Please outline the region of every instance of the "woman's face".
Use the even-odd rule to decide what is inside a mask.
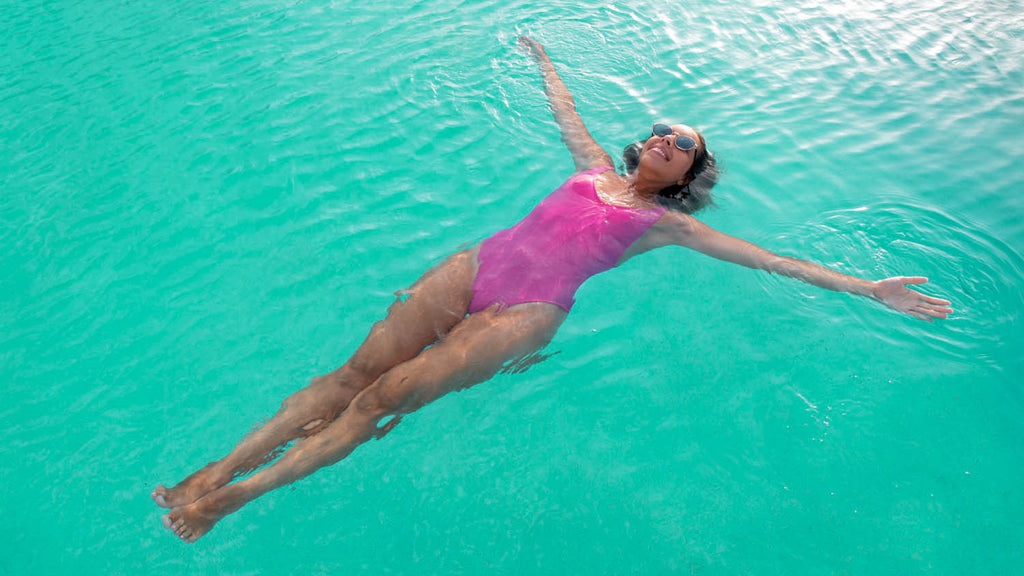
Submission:
[[[641,151],[638,170],[643,170],[645,177],[656,180],[674,183],[686,183],[686,176],[693,165],[698,149],[682,150],[675,145],[676,136],[687,136],[697,142],[699,148],[701,140],[696,130],[689,126],[680,124],[671,125],[672,133],[662,136],[652,135],[646,142]]]

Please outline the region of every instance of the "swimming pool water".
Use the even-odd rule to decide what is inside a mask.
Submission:
[[[29,0],[0,8],[0,359],[3,419],[0,574],[172,574],[501,573],[506,574],[1008,574],[1024,562],[1022,335],[1024,252],[1024,19],[1015,1],[931,1],[620,3],[518,2],[44,2]],[[716,209],[701,215],[710,225],[768,248],[868,278],[921,273],[957,310],[949,320],[926,325],[873,304],[671,249],[645,255],[585,284],[546,361],[519,375],[504,375],[428,406],[342,463],[251,503],[190,547],[163,530],[148,492],[220,456],[303,382],[344,362],[399,291],[447,254],[516,221],[572,171],[531,61],[515,48],[521,32],[544,42],[598,142],[617,151],[657,120],[685,121],[703,131],[725,167]]]

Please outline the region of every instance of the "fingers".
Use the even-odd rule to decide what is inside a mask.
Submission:
[[[917,298],[921,302],[931,305],[948,307],[951,303],[951,302],[947,300],[926,295],[908,288],[905,290]]]
[[[943,299],[937,298],[914,292],[918,298],[918,302],[917,306],[924,309],[933,310],[947,314],[954,312],[950,306],[951,302]]]
[[[906,287],[908,285],[918,285],[927,283],[929,278],[921,276],[897,276],[879,282],[875,293],[878,298],[891,307],[919,319],[931,322],[933,318],[944,319],[954,311],[950,306],[951,302],[947,300],[925,295]],[[898,287],[894,283],[899,282],[902,286]]]
[[[913,291],[918,296],[921,301],[938,306],[947,307],[952,303],[949,301],[944,299],[933,297]],[[899,277],[899,280],[905,285],[918,285],[928,283],[928,277],[914,276],[916,277]],[[950,314],[953,310],[950,308],[945,311]]]
[[[932,318],[929,317],[923,314],[916,311],[910,311],[907,313],[914,317],[928,322],[933,322]]]
[[[918,305],[922,306],[926,305],[931,308],[943,310],[948,313],[953,312],[952,308],[949,307],[951,303],[950,301],[925,295],[914,291],[909,291],[917,297],[918,301]]]
[[[952,308],[938,307],[922,303],[909,310],[908,313],[918,318],[930,321],[932,318],[946,319],[949,313],[953,312]]]
[[[942,306],[948,306],[952,303],[946,300],[928,296],[926,295],[921,295],[921,299],[927,303]]]
[[[916,277],[898,277],[901,283],[905,285],[909,284],[916,285],[920,284],[924,284],[928,282],[928,277],[914,276]]]
[[[543,46],[537,41],[526,35],[521,35],[518,39],[518,43],[523,50],[534,56],[539,58],[544,56],[545,54]]]

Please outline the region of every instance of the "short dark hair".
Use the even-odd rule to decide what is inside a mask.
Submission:
[[[698,132],[698,144],[693,165],[686,175],[687,184],[669,186],[658,193],[658,202],[668,208],[690,214],[695,213],[714,204],[711,192],[718,179],[720,174],[715,157],[707,148],[703,135]],[[641,152],[646,139],[628,145],[623,149],[622,157],[626,173],[630,174],[637,169]]]

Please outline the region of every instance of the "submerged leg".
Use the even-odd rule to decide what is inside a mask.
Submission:
[[[316,435],[300,440],[274,464],[242,481],[221,487],[191,504],[173,509],[164,519],[164,525],[185,541],[194,541],[210,530],[217,521],[260,495],[306,476],[345,457],[363,442],[386,433],[396,424],[398,418],[449,392],[462,389],[491,378],[507,361],[521,357],[546,345],[566,315],[554,304],[532,303],[515,306],[499,313],[492,309],[473,314],[459,324],[444,341],[424,351],[417,357],[390,370],[357,395],[347,410]],[[396,417],[381,427],[381,420],[390,416]]]
[[[151,495],[158,505],[169,508],[190,504],[213,490],[273,459],[288,442],[315,434],[322,430],[344,410],[355,395],[391,368],[414,357],[443,336],[466,315],[472,295],[472,284],[476,270],[476,250],[469,249],[458,252],[427,272],[389,308],[386,318],[374,325],[365,341],[342,367],[327,375],[314,378],[310,385],[286,399],[277,413],[263,425],[249,434],[224,458],[206,465],[172,488],[158,486]]]

